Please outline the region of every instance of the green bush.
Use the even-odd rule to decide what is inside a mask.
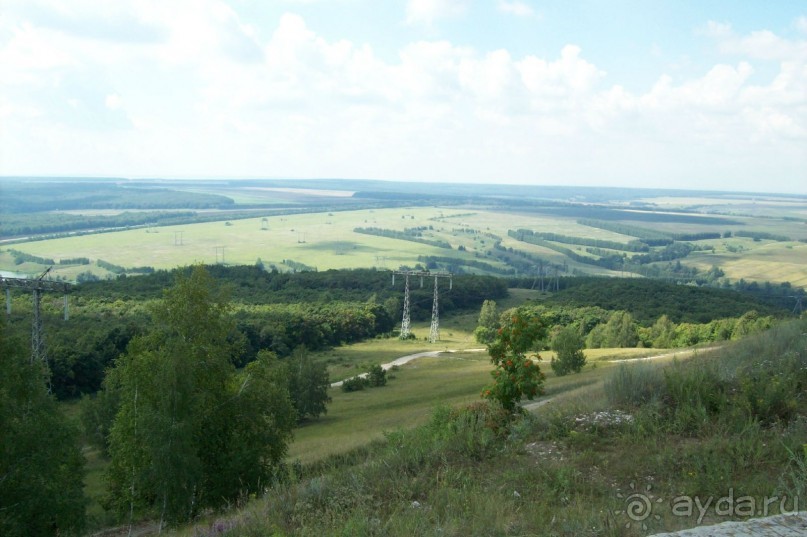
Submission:
[[[387,381],[386,371],[378,364],[373,364],[368,373],[367,379],[368,385],[372,387],[380,387],[386,385]]]
[[[362,390],[370,384],[367,378],[357,376],[344,380],[341,386],[342,392],[349,392],[358,391]]]

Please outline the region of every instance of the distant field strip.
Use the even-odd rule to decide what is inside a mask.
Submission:
[[[807,287],[807,245],[800,243],[784,243],[774,242],[755,248],[736,253],[722,253],[718,254],[694,253],[687,258],[686,264],[691,265],[703,270],[707,270],[712,266],[720,266],[729,278],[735,279],[758,280],[776,282],[789,282],[793,285],[799,287]]]
[[[647,245],[638,241],[633,241],[626,243],[596,239],[563,235],[554,233],[538,232],[531,232],[535,237],[549,241],[567,244],[587,246],[623,251],[638,252],[645,252],[649,249]]]
[[[451,249],[451,244],[445,241],[424,238],[419,235],[411,233],[405,230],[403,232],[394,230],[377,228],[360,228],[354,228],[353,232],[364,234],[419,243],[437,247]]]
[[[638,226],[626,224],[620,222],[589,219],[578,219],[576,223],[587,226],[602,229],[635,237],[645,242],[650,245],[664,245],[673,241],[669,234],[660,232],[655,230]]]

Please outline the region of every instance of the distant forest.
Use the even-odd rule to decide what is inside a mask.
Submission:
[[[372,337],[389,335],[400,326],[403,289],[401,280],[393,287],[390,272],[370,269],[291,273],[268,272],[256,266],[227,267],[216,265],[205,267],[214,279],[225,286],[230,297],[236,330],[231,336],[241,349],[237,365],[242,366],[254,360],[260,349],[269,349],[284,358],[300,345],[315,350]],[[62,399],[97,392],[107,369],[146,324],[149,308],[175,280],[177,273],[189,274],[190,267],[168,271],[157,271],[147,275],[79,284],[71,293],[71,320],[62,322],[58,309],[46,309],[47,342],[53,392]],[[765,323],[772,317],[787,317],[791,310],[757,295],[729,290],[688,287],[654,280],[602,278],[560,278],[560,290],[537,304],[546,309],[548,318],[561,322],[583,318],[586,331],[608,320],[610,312],[623,311],[631,313],[637,329],[647,330],[663,315],[675,323],[712,323],[725,318],[740,319],[753,310],[753,318]],[[530,287],[534,280],[485,276],[457,275],[450,290],[444,289],[440,301],[440,313],[464,312],[477,313],[484,300],[502,300],[510,287]],[[30,298],[15,293],[14,310],[7,326],[10,334],[23,340],[30,335]],[[411,310],[413,320],[427,320],[431,314],[432,292],[427,280],[425,287],[411,286]],[[686,336],[697,343],[698,338],[719,336]]]

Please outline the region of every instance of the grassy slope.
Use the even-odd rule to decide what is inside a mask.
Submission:
[[[745,406],[744,369],[759,367],[760,359],[789,376],[804,367],[807,348],[803,325],[790,324],[707,355],[697,355],[688,362],[631,364],[635,380],[616,391],[623,396],[636,397],[644,386],[655,387],[659,396],[646,405],[620,407],[634,417],[629,421],[620,418],[625,415],[611,409],[605,421],[594,422],[595,416],[612,405],[600,381],[624,370],[597,366],[579,375],[547,381],[548,390],[562,392],[553,402],[539,409],[535,418],[516,421],[498,441],[486,434],[485,422],[437,412],[426,427],[392,435],[389,440],[317,466],[316,474],[273,489],[238,512],[202,522],[179,533],[190,534],[217,527],[229,528],[227,535],[291,534],[302,535],[645,535],[650,531],[672,530],[747,516],[749,500],[762,511],[765,498],[779,497],[768,506],[768,514],[793,508],[792,494],[807,491],[807,474],[802,445],[807,435],[804,394],[795,384],[785,394],[796,406],[788,419],[768,420],[762,415],[754,417]],[[683,495],[711,505],[700,518],[697,509],[689,516],[671,510],[676,498]],[[730,494],[745,501],[745,511],[729,515],[717,513],[715,501]],[[641,520],[628,518],[626,511],[632,501],[645,501],[653,511]],[[719,412],[705,410],[701,403],[716,391],[729,397]],[[702,389],[702,384],[719,378],[726,388]],[[675,386],[691,390],[691,396],[674,395]],[[382,399],[388,387],[367,396]],[[658,373],[661,366],[669,367],[670,377]],[[800,358],[788,365],[788,352]],[[770,392],[759,400],[774,401]],[[790,493],[790,501],[781,502],[782,495]],[[415,378],[402,375],[395,383]]]

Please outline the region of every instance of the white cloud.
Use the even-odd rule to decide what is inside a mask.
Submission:
[[[121,108],[122,104],[122,100],[119,94],[114,93],[106,96],[105,99],[105,105],[108,109],[113,110],[117,110]]]
[[[421,24],[432,25],[439,19],[459,16],[464,13],[467,7],[467,0],[408,0],[406,7],[406,22],[409,24]]]
[[[740,55],[750,58],[766,60],[790,60],[797,58],[803,61],[807,60],[807,39],[791,40],[783,38],[768,30],[753,31],[747,35],[739,36],[735,33],[729,24],[723,24],[710,21],[703,33],[716,40],[720,51],[726,54]],[[795,23],[797,27],[804,23],[801,16]]]
[[[5,132],[3,173],[83,173],[125,175],[262,175],[415,178],[425,180],[589,181],[641,175],[668,178],[694,173],[701,179],[718,169],[747,176],[760,168],[804,178],[796,169],[807,142],[807,69],[802,40],[785,38],[764,30],[738,36],[729,25],[713,23],[706,30],[719,50],[732,56],[684,80],[662,75],[645,91],[628,91],[589,58],[581,47],[570,43],[552,55],[516,55],[509,49],[478,50],[446,40],[424,40],[401,45],[395,54],[379,54],[371,44],[322,37],[297,14],[284,14],[262,33],[253,31],[225,2],[202,0],[204,7],[193,9],[195,1],[121,3],[116,18],[138,20],[145,27],[159,29],[157,39],[141,40],[78,36],[56,19],[46,25],[22,16],[5,27],[0,46],[0,114]],[[442,17],[461,15],[464,2],[409,2],[420,13],[410,21],[430,24]],[[48,147],[46,159],[35,148]]]
[[[535,15],[535,12],[531,6],[518,0],[514,0],[510,1],[506,0],[497,0],[497,6],[500,11],[522,17],[527,17]]]

